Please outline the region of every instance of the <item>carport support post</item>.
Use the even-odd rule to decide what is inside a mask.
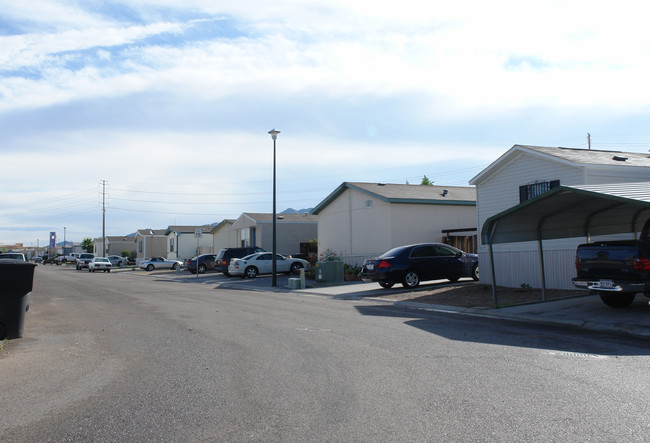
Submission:
[[[541,279],[542,283],[541,287],[542,301],[545,301],[545,290],[546,288],[545,273],[544,258],[542,241],[541,237],[541,233],[538,232],[538,245],[540,265]]]
[[[497,293],[495,276],[494,261],[494,257],[492,244],[491,241],[488,245],[490,258],[492,282],[492,289],[493,301],[495,308],[498,304],[498,300]]]
[[[492,292],[494,305],[495,307],[498,305],[498,301],[496,285],[496,281],[494,261],[493,246],[493,242],[496,229],[497,225],[497,221],[495,221],[490,225],[489,235],[483,241],[487,240],[489,251],[490,259],[490,263],[492,282]]]

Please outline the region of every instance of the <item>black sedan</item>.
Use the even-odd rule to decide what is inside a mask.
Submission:
[[[470,254],[448,245],[440,243],[428,243],[402,246],[396,247],[373,259],[364,260],[362,271],[362,280],[367,281],[375,281],[385,288],[390,288],[396,283],[401,283],[406,288],[411,289],[417,287],[421,281],[441,279],[446,279],[456,282],[459,278],[468,277],[479,280],[478,259],[477,254]]]
[[[192,258],[188,260],[185,266],[188,271],[192,273],[197,273],[197,262],[198,264],[198,273],[203,275],[206,271],[215,269],[216,261],[216,254],[204,254]]]

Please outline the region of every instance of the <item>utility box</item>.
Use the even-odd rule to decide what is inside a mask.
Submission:
[[[324,261],[315,263],[315,278],[318,283],[329,284],[344,283],[344,263],[341,261]]]
[[[26,312],[29,308],[29,295],[32,290],[34,271],[36,264],[17,260],[0,260],[0,339],[6,339],[19,338],[23,336],[25,317]]]

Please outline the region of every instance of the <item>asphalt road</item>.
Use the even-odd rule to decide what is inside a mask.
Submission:
[[[0,440],[10,442],[59,441],[491,441],[649,441],[650,435],[649,340],[451,314],[410,310],[361,300],[338,300],[316,296],[217,289],[213,285],[175,282],[165,276],[137,272],[89,273],[66,267],[38,267],[23,339],[9,340],[0,355],[2,410],[0,417]]]

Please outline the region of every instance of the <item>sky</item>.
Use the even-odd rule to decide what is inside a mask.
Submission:
[[[106,235],[125,235],[144,228],[164,229],[171,225],[208,225],[249,212],[272,213],[273,141],[267,131],[280,130],[276,143],[277,210],[313,208],[344,182],[419,183],[425,174],[435,185],[462,186],[515,144],[585,148],[590,132],[592,149],[646,152],[650,149],[650,26],[646,25],[650,8],[645,1],[472,1],[294,0],[221,2],[212,0],[0,1],[0,244],[47,245],[50,231],[75,242],[102,236],[104,206]]]

